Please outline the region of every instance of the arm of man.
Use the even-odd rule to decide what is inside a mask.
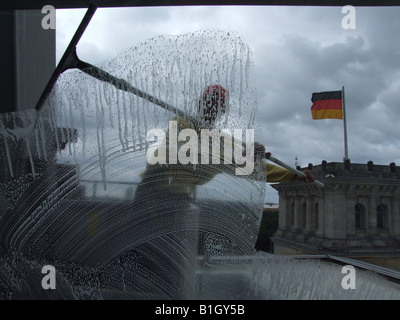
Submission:
[[[314,182],[315,178],[311,170],[305,170],[301,171],[307,176],[305,177],[301,177],[295,173],[279,166],[271,164],[267,162],[263,159],[266,155],[265,148],[264,146],[256,142],[255,145],[255,158],[261,158],[261,171],[265,174],[267,178],[267,182],[292,182],[296,180],[304,182],[310,183]]]
[[[262,160],[261,167],[262,173],[266,174],[267,180],[267,182],[292,182],[296,180],[297,176],[296,174],[288,170],[273,164],[269,163],[264,160]]]

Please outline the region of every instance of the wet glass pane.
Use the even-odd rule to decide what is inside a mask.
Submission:
[[[252,52],[248,44],[236,32],[211,30],[173,36],[162,35],[147,40],[98,65],[103,70],[145,93],[145,97],[118,89],[109,83],[92,77],[78,70],[68,70],[61,75],[39,114],[32,110],[0,114],[0,299],[316,299],[337,297],[341,299],[382,297],[398,299],[398,291],[391,291],[385,279],[357,271],[357,291],[342,289],[343,274],[337,265],[256,252],[255,248],[263,210],[266,178],[256,160],[251,174],[238,174],[243,167],[237,163],[248,151],[242,143],[249,137],[247,130],[254,130],[254,141],[259,140],[259,124],[256,120],[257,101]],[[222,85],[226,101],[225,114],[216,113],[218,120],[212,127],[195,121],[202,116],[202,99],[210,93],[208,85]],[[224,159],[232,140],[218,139],[227,132],[236,138],[229,154],[235,154],[235,159]],[[201,127],[210,132],[209,146],[201,140]],[[290,207],[290,226],[295,225],[295,205]],[[56,289],[52,287],[55,273]],[[155,103],[150,96],[163,102]],[[222,142],[213,150],[216,141]]]
[[[148,137],[149,132],[156,130],[166,133],[168,152],[177,136],[189,121],[200,117],[199,100],[207,85],[218,84],[226,88],[226,112],[213,127],[219,132],[241,130],[240,139],[246,140],[245,130],[257,127],[254,116],[256,108],[255,86],[252,77],[252,52],[239,36],[231,32],[204,31],[178,36],[159,36],[137,45],[98,67],[117,77],[125,79],[133,86],[179,109],[184,114],[183,121],[178,111],[172,112],[134,94],[125,92],[76,70],[64,71],[37,118],[34,110],[1,114],[2,173],[1,236],[4,259],[10,263],[17,263],[19,272],[30,273],[33,265],[53,265],[61,276],[58,285],[65,287],[65,297],[84,298],[192,298],[198,294],[196,268],[198,261],[211,256],[253,255],[259,227],[264,197],[265,176],[238,175],[233,164],[213,164],[213,139],[209,140],[209,164],[200,156],[206,152],[199,135],[193,146],[198,146],[197,163],[182,164],[185,154],[174,164],[149,164],[149,150],[163,140],[156,136]],[[10,285],[9,294],[15,294],[20,275]],[[186,139],[176,144],[178,149],[185,145]],[[225,146],[222,140],[220,146],[221,156]],[[37,281],[39,275],[25,281]],[[170,124],[176,123],[175,133]]]

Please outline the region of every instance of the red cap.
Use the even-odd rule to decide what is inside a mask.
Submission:
[[[209,117],[215,118],[218,111],[224,113],[226,109],[226,99],[228,95],[228,91],[220,85],[214,84],[215,85],[210,85],[204,90],[199,102],[199,112],[203,111],[204,116]]]

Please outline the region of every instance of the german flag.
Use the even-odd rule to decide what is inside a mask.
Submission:
[[[328,91],[326,92],[313,93],[311,100],[313,103],[311,107],[312,118],[315,120],[322,119],[343,119],[342,100],[342,91]]]

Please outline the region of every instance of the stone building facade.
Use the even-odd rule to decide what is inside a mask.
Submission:
[[[320,188],[312,184],[296,183],[283,183],[272,185],[279,192],[279,227],[272,239],[274,246],[274,252],[280,254],[327,254],[350,257],[400,270],[400,169],[393,163],[387,166],[383,165],[374,165],[372,160],[365,164],[354,164],[347,160],[342,163],[322,161],[320,165],[309,164],[308,168],[312,170],[317,179],[325,183],[325,188]]]

